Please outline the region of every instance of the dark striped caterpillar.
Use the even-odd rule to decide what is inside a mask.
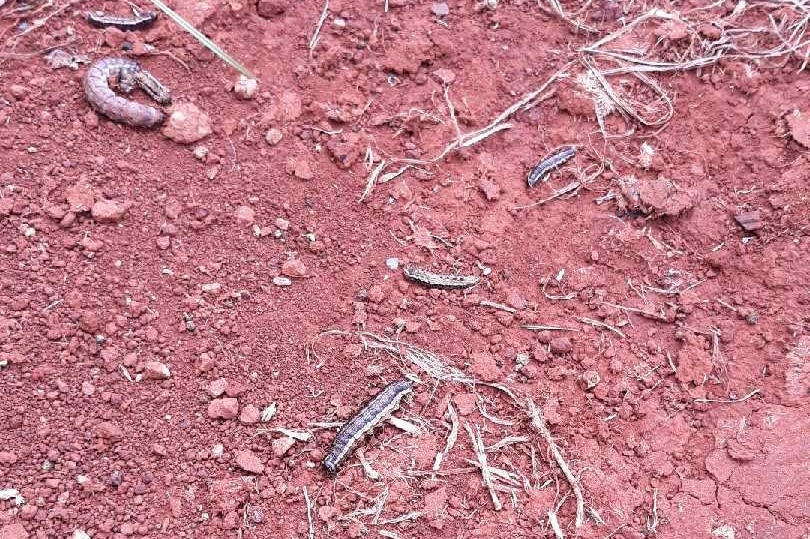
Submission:
[[[118,96],[109,85],[111,84],[124,93],[130,93],[137,85],[155,101],[162,104],[171,103],[170,91],[150,73],[142,69],[136,61],[120,58],[104,58],[93,63],[84,78],[83,85],[86,98],[93,109],[115,121],[141,127],[153,127],[161,123],[166,116],[161,110]]]
[[[471,287],[477,284],[481,279],[476,276],[471,276],[444,274],[439,274],[415,267],[410,266],[403,269],[404,276],[409,280],[430,288],[449,289],[462,289]]]
[[[546,157],[537,164],[528,175],[528,185],[533,188],[538,182],[545,181],[548,175],[555,169],[561,166],[576,155],[576,147],[570,146],[562,149]]]
[[[402,398],[412,392],[412,383],[406,380],[400,380],[388,385],[368,402],[361,410],[342,426],[335,439],[329,452],[325,457],[323,462],[326,469],[331,475],[335,475],[344,461],[349,457],[354,450],[356,445],[366,434],[383,421],[398,407]]]
[[[134,13],[132,16],[126,17],[111,15],[101,11],[88,12],[85,16],[91,25],[98,28],[114,27],[124,31],[133,31],[148,28],[154,23],[157,18],[157,13],[149,11],[143,12],[133,9]]]

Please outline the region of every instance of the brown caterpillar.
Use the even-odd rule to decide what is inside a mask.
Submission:
[[[533,187],[539,182],[544,181],[551,171],[561,166],[576,155],[576,147],[570,146],[563,149],[546,157],[538,163],[528,175],[528,186]]]
[[[136,11],[131,17],[124,17],[108,14],[102,11],[94,11],[86,13],[86,18],[91,25],[98,28],[114,27],[124,31],[131,31],[138,30],[150,27],[154,23],[157,18],[157,13],[149,11],[144,12]]]
[[[471,287],[477,284],[481,279],[476,276],[453,275],[445,274],[439,274],[411,266],[403,269],[404,276],[409,280],[430,288],[449,289],[462,289]]]
[[[356,445],[366,434],[383,421],[398,407],[403,397],[412,392],[412,384],[406,380],[401,380],[390,384],[369,401],[359,412],[343,425],[332,444],[332,448],[323,461],[325,467],[331,475],[335,475],[344,461],[354,450]]]
[[[162,104],[171,104],[171,97],[168,89],[159,82],[153,75],[142,69],[136,61],[120,58],[105,58],[92,63],[84,78],[83,85],[86,98],[93,109],[115,121],[138,127],[153,127],[161,123],[166,117],[161,110],[118,96],[112,89],[110,84],[125,93],[129,93],[137,86],[146,92],[155,101]]]

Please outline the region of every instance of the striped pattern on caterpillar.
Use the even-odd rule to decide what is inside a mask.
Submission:
[[[462,289],[472,287],[480,282],[480,278],[476,276],[455,275],[451,274],[439,274],[411,266],[403,268],[403,273],[408,280],[422,285],[429,288],[450,289]]]
[[[323,462],[326,469],[331,475],[336,475],[342,464],[351,454],[360,440],[370,431],[390,416],[393,411],[397,409],[403,397],[412,392],[412,385],[406,379],[389,384],[366,404],[361,410],[342,426],[335,439],[329,452],[325,457]]]

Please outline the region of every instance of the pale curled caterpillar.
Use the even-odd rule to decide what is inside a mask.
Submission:
[[[335,475],[344,461],[350,456],[359,441],[370,431],[390,416],[393,411],[397,409],[403,397],[412,392],[412,384],[406,380],[400,380],[388,385],[368,402],[361,410],[342,426],[335,439],[329,452],[325,457],[323,462],[326,469],[331,475]]]
[[[528,176],[528,186],[533,187],[539,182],[544,181],[553,170],[561,166],[576,155],[576,146],[565,147],[541,160],[532,170]]]
[[[419,268],[408,266],[403,269],[403,273],[408,280],[430,288],[449,289],[462,289],[471,287],[479,283],[480,277],[469,275],[438,274]]]
[[[154,23],[157,18],[157,13],[149,11],[143,12],[135,10],[134,15],[127,17],[118,16],[108,14],[102,11],[94,11],[86,13],[86,18],[91,25],[98,28],[114,27],[123,31],[133,31],[148,28]]]
[[[83,88],[87,101],[93,109],[115,121],[138,127],[153,127],[164,121],[165,115],[161,110],[122,97],[113,92],[113,87],[125,93],[131,93],[137,85],[155,101],[162,104],[167,104],[171,102],[170,92],[154,76],[140,67],[138,63],[132,60],[120,58],[104,58],[92,63],[83,80]]]

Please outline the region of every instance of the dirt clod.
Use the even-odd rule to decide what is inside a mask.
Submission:
[[[211,121],[207,114],[192,103],[184,102],[173,106],[167,119],[162,131],[163,135],[176,142],[183,144],[190,144],[198,141],[206,137],[212,133]]]
[[[220,419],[229,420],[235,418],[239,412],[238,401],[236,398],[219,398],[212,400],[208,407],[207,412],[208,417],[214,419]]]

